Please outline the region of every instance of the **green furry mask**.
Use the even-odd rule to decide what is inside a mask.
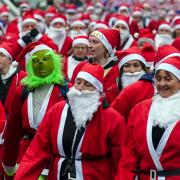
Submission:
[[[34,54],[36,54],[35,52],[30,59],[29,59],[26,67],[27,69],[27,76],[21,80],[22,85],[27,87],[30,90],[44,85],[53,84],[60,84],[62,85],[64,81],[64,77],[62,71],[62,64],[61,66],[62,57],[52,51],[46,50],[44,53],[44,50],[41,50],[44,57],[50,57],[53,61],[54,65],[54,69],[52,72],[52,73],[45,77],[40,77],[36,75],[35,75],[33,67],[33,60],[38,57]]]

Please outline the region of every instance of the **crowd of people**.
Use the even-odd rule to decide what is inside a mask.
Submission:
[[[75,180],[148,180],[180,180],[180,138],[179,134],[180,128],[180,18],[178,1],[159,1],[155,4],[147,1],[139,1],[126,3],[112,4],[99,1],[86,1],[80,6],[70,3],[61,3],[48,6],[46,10],[32,8],[28,2],[20,2],[19,7],[20,16],[12,19],[11,13],[6,5],[0,6],[0,179],[31,180]]]

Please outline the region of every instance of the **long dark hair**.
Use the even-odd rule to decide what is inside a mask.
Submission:
[[[122,80],[121,82],[123,71],[124,64],[119,70],[118,84],[118,88],[120,92],[123,88],[122,85]],[[141,66],[143,70],[147,73],[147,70],[145,64],[140,61]]]

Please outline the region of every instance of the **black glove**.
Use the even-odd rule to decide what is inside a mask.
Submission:
[[[30,33],[30,35],[33,39],[34,38],[39,34],[39,31],[36,29],[32,29]]]
[[[23,35],[22,39],[26,44],[27,45],[31,43],[32,41],[30,34],[28,34],[24,36]]]

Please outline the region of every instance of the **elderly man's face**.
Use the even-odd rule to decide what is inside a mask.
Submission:
[[[96,89],[92,84],[85,80],[81,78],[76,78],[75,82],[74,87],[80,91],[86,90],[91,91],[95,91]]]
[[[32,22],[31,24],[30,22],[25,24],[22,26],[22,32],[26,32],[30,31],[38,26],[36,24]]]

